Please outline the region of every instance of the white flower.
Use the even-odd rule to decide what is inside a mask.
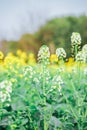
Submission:
[[[81,37],[79,33],[75,32],[73,32],[71,38],[71,44],[72,46],[76,45],[80,45],[81,43]]]
[[[84,53],[81,51],[77,53],[76,58],[75,56],[76,61],[79,61],[86,62],[86,57],[85,53]]]
[[[7,97],[7,95],[6,94],[2,94],[2,96],[1,101],[4,102],[5,102],[5,101]]]
[[[38,53],[38,58],[39,62],[45,62],[43,63],[47,62],[48,63],[49,62],[50,54],[49,48],[45,45],[41,46],[41,47]]]
[[[25,75],[30,72],[32,73],[33,72],[33,68],[30,66],[29,66],[25,68],[24,68],[23,72],[24,70],[24,75]]]
[[[46,68],[44,72],[42,71],[41,71],[39,76],[39,80],[43,79],[44,76],[45,78],[45,83],[48,84],[51,77],[48,69]]]
[[[86,58],[86,64],[87,62],[87,44],[85,44],[82,49],[82,52],[85,54]]]
[[[63,81],[60,75],[58,77],[57,75],[53,77],[55,78],[52,79],[52,82],[56,85],[62,85],[63,83]]]
[[[66,53],[64,49],[62,48],[57,48],[56,50],[56,54],[58,57],[59,58],[65,58],[66,57]]]
[[[12,91],[12,83],[10,81],[6,80],[5,80],[1,82],[0,85],[0,99],[2,103],[6,101],[11,101],[11,96],[10,95]]]
[[[12,83],[11,82],[6,80],[5,82],[4,82],[6,87],[5,88],[8,93],[11,93],[12,91]]]
[[[12,91],[12,87],[11,86],[7,86],[6,88],[6,92],[7,90],[10,94]]]
[[[32,78],[35,73],[35,70],[34,72],[33,67],[29,66],[23,69],[25,70],[23,70],[25,78],[27,76],[29,76],[29,78]]]
[[[33,81],[37,83],[41,82],[39,81],[38,78],[34,78]]]
[[[58,77],[57,75],[53,77],[52,82],[51,91],[56,90],[54,89],[58,89],[59,93],[61,94],[62,85],[64,84],[64,83],[60,75]]]
[[[5,84],[3,80],[0,84],[0,88],[2,89],[5,88]]]

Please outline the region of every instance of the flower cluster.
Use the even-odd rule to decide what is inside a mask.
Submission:
[[[40,71],[39,80],[43,79],[44,76],[45,78],[45,83],[48,84],[51,77],[48,69],[46,67],[44,72],[42,71],[41,73]]]
[[[29,66],[28,66],[24,68],[23,72],[25,77],[28,76],[30,78],[34,77],[33,76],[34,73],[35,75],[35,70],[34,72],[33,67]]]
[[[56,85],[63,85],[64,83],[61,77],[62,76],[56,76],[58,75],[54,76],[52,80],[55,84]]]
[[[34,77],[33,81],[35,84],[39,84],[40,82],[39,78],[35,77]]]
[[[49,48],[45,45],[41,46],[41,47],[38,53],[38,61],[42,63],[46,63],[47,64],[49,62],[50,54]]]
[[[66,58],[66,53],[64,49],[62,48],[57,48],[56,51],[56,55],[57,55],[59,59],[64,58]]]
[[[71,38],[71,45],[73,46],[82,44],[81,43],[81,37],[79,33],[75,32],[73,32]]]
[[[85,44],[82,48],[82,52],[85,56],[85,61],[87,64],[87,44]]]
[[[71,38],[71,43],[72,49],[71,47],[72,55],[74,58],[74,60],[77,54],[79,50],[80,52],[81,44],[81,37],[79,33],[77,32],[73,32]]]
[[[6,80],[5,80],[1,82],[0,85],[0,101],[3,102],[10,102],[11,100],[11,95],[10,95],[12,92],[12,83],[10,81]],[[8,105],[9,105],[9,104],[8,103]]]
[[[85,52],[87,55],[87,44],[85,44],[82,48],[82,52]]]
[[[76,61],[80,61],[85,63],[86,61],[86,57],[85,53],[84,53],[81,51],[77,53],[76,58],[75,56]]]
[[[62,76],[57,76],[57,75],[53,77],[52,82],[53,84],[51,88],[54,89],[58,88],[59,93],[61,91],[61,87],[64,83],[61,77]]]

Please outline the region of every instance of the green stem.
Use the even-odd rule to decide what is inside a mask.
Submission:
[[[44,97],[43,101],[44,105],[43,103],[44,107],[44,130],[48,130],[47,129],[46,116],[46,99],[45,86],[45,73],[44,75],[45,69],[45,65],[43,65],[43,93]]]
[[[78,52],[78,47],[79,46],[75,45],[75,58]]]
[[[46,98],[44,98],[44,130],[47,130],[47,126],[46,119]]]
[[[78,83],[80,87],[81,75],[81,66],[80,68],[81,64],[81,62],[80,60],[77,64],[77,68],[79,77],[78,82]]]

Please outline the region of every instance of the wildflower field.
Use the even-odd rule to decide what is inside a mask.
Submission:
[[[45,45],[41,46],[38,52],[37,59],[35,57],[33,53],[26,54],[26,52],[19,50],[14,54],[9,52],[6,56],[0,51],[0,130],[87,130],[87,45],[81,46],[81,37],[79,33],[73,31],[71,38],[71,50],[72,56],[66,60],[67,54],[63,48],[57,48],[55,54],[50,54],[49,48]]]

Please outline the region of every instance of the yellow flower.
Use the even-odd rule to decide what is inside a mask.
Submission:
[[[29,57],[28,55],[29,59],[35,58],[35,57],[33,53],[29,53]]]
[[[15,55],[11,52],[10,52],[6,55],[11,57]]]
[[[71,56],[69,59],[70,64],[71,63],[75,61],[74,60]]]
[[[27,59],[27,55],[26,52],[22,52],[21,56],[19,57],[25,60]]]
[[[0,59],[1,61],[4,57],[4,54],[0,51]]]
[[[31,52],[28,56],[28,64],[33,65],[36,63],[35,55],[32,53]]]
[[[58,58],[56,54],[51,54],[50,58],[50,62],[53,63],[57,63],[58,62]]]
[[[16,53],[18,56],[21,56],[22,52],[19,48]]]

